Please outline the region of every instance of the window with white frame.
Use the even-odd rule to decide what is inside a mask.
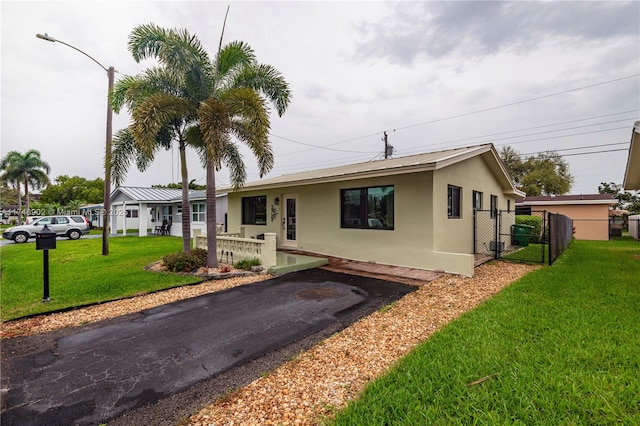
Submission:
[[[205,222],[206,218],[206,205],[203,203],[194,203],[192,206],[192,221],[195,222]]]

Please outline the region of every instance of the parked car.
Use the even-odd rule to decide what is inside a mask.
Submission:
[[[29,238],[35,238],[37,233],[42,231],[45,225],[58,236],[65,236],[72,240],[79,239],[82,235],[87,234],[90,230],[90,225],[87,219],[80,215],[59,215],[57,216],[46,216],[38,219],[29,224],[16,226],[8,228],[2,233],[3,238],[10,239],[17,243],[23,243],[27,242]]]

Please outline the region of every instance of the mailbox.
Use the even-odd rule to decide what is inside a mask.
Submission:
[[[43,250],[56,249],[56,233],[52,231],[45,225],[41,232],[36,233],[36,250]]]

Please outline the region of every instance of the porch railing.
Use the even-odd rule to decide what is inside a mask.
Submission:
[[[222,263],[230,263],[248,259],[259,258],[261,266],[266,267],[276,266],[276,233],[264,233],[264,239],[245,238],[238,235],[244,234],[240,233],[228,234],[220,234],[216,236],[217,242],[217,257],[222,259]],[[194,248],[198,248],[207,249],[207,235],[199,232],[194,232]]]

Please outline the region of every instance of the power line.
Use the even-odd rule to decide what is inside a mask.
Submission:
[[[564,151],[569,151],[581,149],[586,149],[603,147],[608,146],[623,145],[629,145],[629,142],[622,142],[618,143],[613,143],[603,144],[593,145],[581,147],[568,148],[552,150],[553,151],[557,152]],[[522,156],[525,156],[536,155],[546,151],[539,151],[539,152],[520,154],[518,155]]]
[[[640,76],[640,73],[628,76],[622,77],[615,79],[580,87],[532,98],[513,102],[497,106],[486,108],[465,113],[442,118],[397,128],[392,130],[402,130],[434,123],[481,113],[529,102],[569,93],[616,82]]]

